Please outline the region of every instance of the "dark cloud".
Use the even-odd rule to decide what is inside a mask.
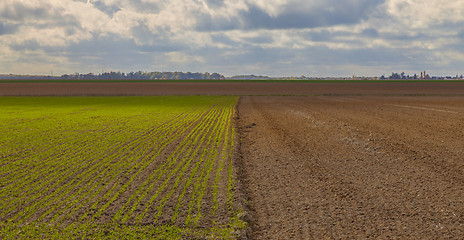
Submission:
[[[3,35],[9,34],[13,34],[18,30],[19,26],[20,25],[14,24],[16,25],[8,24],[3,24],[1,21],[0,24],[0,36]]]
[[[220,7],[224,5],[224,0],[205,0],[205,1],[208,6],[208,7],[212,8],[216,8]]]
[[[41,7],[35,7],[25,6],[24,4],[16,2],[17,3],[7,4],[0,12],[0,19],[17,22],[21,22],[27,19],[38,19],[47,17],[50,13],[51,8],[48,4],[44,3]]]
[[[19,44],[17,44],[11,45],[11,48],[17,51],[29,50],[33,50],[31,51],[37,50],[41,48],[39,44],[36,40],[32,39],[31,40],[27,40]]]
[[[7,5],[2,9],[0,9],[0,21],[4,21],[3,27],[3,34],[15,33],[19,28],[21,26],[26,26],[33,27],[37,29],[43,29],[57,27],[61,27],[65,29],[70,36],[76,28],[81,28],[79,21],[73,16],[65,15],[58,9],[44,2],[40,7],[33,7],[20,3],[15,3]],[[2,33],[0,30],[0,36]]]
[[[258,28],[262,27],[270,29],[306,28],[311,28],[338,25],[347,25],[357,23],[363,19],[367,18],[369,14],[369,10],[376,6],[383,1],[361,0],[356,1],[326,1],[323,6],[317,8],[305,7],[293,4],[289,4],[284,6],[282,13],[275,17],[272,17],[265,13],[260,8],[252,7],[245,17],[247,26],[251,28]]]
[[[375,38],[379,36],[379,34],[377,30],[372,28],[367,28],[369,29],[364,29],[361,34],[366,37]]]
[[[273,63],[287,59],[293,57],[290,55],[285,55],[290,52],[294,52],[293,50],[282,48],[265,48],[257,46],[253,46],[249,45],[241,49],[240,53],[231,55],[227,59],[235,64],[239,63],[248,65],[252,65],[257,64],[257,65],[264,64]]]
[[[83,64],[82,71],[88,72],[92,71],[95,72],[95,69],[104,68],[111,68],[111,70],[130,71],[142,69],[148,69],[153,63],[153,55],[145,53],[148,46],[142,47],[138,46],[132,39],[125,39],[111,34],[103,37],[95,35],[92,40],[85,40],[78,43],[74,43],[58,51],[54,49],[50,48],[49,51],[54,51],[52,54],[63,54],[71,61],[77,64]],[[140,48],[144,48],[145,52]]]
[[[274,41],[274,40],[270,34],[264,34],[254,37],[247,37],[243,38],[244,41],[255,44],[260,44],[273,43]]]
[[[462,30],[456,34],[457,37],[464,40],[464,30]]]
[[[256,5],[249,5],[248,11],[241,11],[236,17],[228,19],[224,18],[214,18],[204,15],[199,16],[197,29],[204,31],[213,30],[250,29],[270,29],[311,28],[324,27],[336,25],[345,25],[354,24],[368,18],[371,13],[385,0],[360,0],[340,1],[330,0],[319,6],[313,7],[304,2],[297,4],[288,4],[283,6],[280,12],[277,16],[273,16],[263,9]],[[211,1],[219,5],[221,1]]]
[[[225,31],[229,30],[240,29],[241,27],[240,19],[238,18],[229,19],[227,18],[213,18],[211,15],[203,13],[197,13],[196,20],[196,30],[205,32],[216,31]]]
[[[334,34],[326,30],[323,30],[319,31],[312,32],[305,34],[305,37],[312,41],[317,42],[325,42],[330,40],[333,38]]]
[[[96,8],[110,16],[113,16],[113,14],[121,10],[121,8],[117,6],[112,5],[107,5],[102,1],[97,1],[92,4],[96,7],[94,8]]]
[[[161,34],[156,34],[152,33],[148,27],[144,24],[140,24],[136,26],[135,26],[130,29],[128,29],[128,33],[133,37],[140,40],[142,45],[151,45],[155,42],[160,43],[166,41],[167,36],[162,37],[164,36]],[[163,30],[158,30],[161,31]]]
[[[226,45],[235,46],[238,44],[238,43],[231,39],[226,35],[224,33],[220,33],[220,32],[218,33],[214,33],[210,35],[211,38],[213,42],[218,43],[222,43]]]
[[[126,2],[126,4],[121,4],[117,1],[109,1],[105,7],[98,7],[101,8],[106,12],[112,9],[113,11],[120,8],[123,9],[129,9],[138,13],[144,13],[155,14],[159,13],[162,9],[161,9],[159,1],[134,0],[131,0]],[[101,3],[102,6],[105,3]],[[96,3],[100,2],[101,1],[97,1]]]
[[[133,38],[133,39],[137,39],[138,47],[139,51],[150,52],[166,52],[177,51],[183,49],[190,48],[184,43],[176,42],[169,38],[169,34],[168,30],[159,29],[159,32],[155,33],[151,32],[147,26],[143,24],[139,24],[139,25],[132,28],[128,31]]]
[[[136,44],[132,40],[128,39],[124,39],[116,35],[111,34],[103,37],[94,35],[92,39],[80,41],[79,43],[71,44],[68,48],[67,46],[67,51],[71,52],[75,55],[79,54],[88,55],[104,55],[110,53],[119,53],[122,55],[127,54],[128,52],[136,50]]]

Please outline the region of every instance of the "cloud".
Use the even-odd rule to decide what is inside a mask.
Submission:
[[[27,1],[7,1],[9,0],[0,2],[0,15],[3,20],[7,20],[17,22],[30,20],[42,18],[46,17],[50,14],[48,5],[45,1],[41,6],[40,1],[33,1],[35,0]]]
[[[422,29],[432,27],[430,26],[435,26],[450,22],[455,23],[464,21],[464,2],[460,0],[449,0],[445,2],[438,0],[429,0],[425,1],[421,0],[390,0],[385,3],[387,13],[393,16],[406,26],[413,28],[418,28]]]
[[[386,74],[404,67],[404,71],[419,71],[425,68],[439,72],[458,71],[464,63],[464,49],[462,44],[464,37],[464,2],[460,0],[450,0],[445,3],[438,0],[344,0],[195,0],[2,0],[0,4],[0,72],[25,71],[32,69],[47,74],[49,65],[54,65],[56,73],[100,71],[98,66],[105,66],[114,70],[128,71],[141,69],[148,70],[216,71],[228,75],[240,74],[245,72],[280,76],[309,74],[348,75],[362,71],[370,74],[376,71]]]
[[[203,57],[195,55],[189,55],[183,52],[169,52],[165,54],[165,55],[169,61],[175,64],[181,64],[183,65],[191,63],[199,63],[197,62],[203,63],[205,62]]]
[[[375,38],[379,36],[379,34],[377,30],[373,28],[369,28],[362,30],[361,34],[364,36],[368,37]]]
[[[235,17],[221,18],[220,16],[208,15],[200,15],[200,20],[196,28],[203,30],[219,30],[242,29],[246,30],[257,29],[277,29],[300,28],[312,28],[336,25],[348,25],[360,22],[362,20],[368,18],[371,11],[384,1],[377,0],[361,0],[339,1],[332,0],[322,1],[299,1],[295,0],[291,1],[274,0],[274,1],[251,0],[246,2],[246,7],[240,9]],[[222,1],[214,1],[216,6]]]
[[[291,1],[274,5],[266,3],[261,3],[264,1],[257,1],[258,8],[251,8],[250,14],[244,18],[248,20],[249,27],[258,27],[262,26],[268,28],[286,29],[291,28],[309,28],[322,27],[336,25],[347,25],[356,23],[369,17],[369,11],[383,1],[361,0],[342,1],[329,0],[325,1]],[[269,6],[273,6],[271,9]]]
[[[89,4],[93,4],[94,7],[100,11],[110,16],[110,17],[121,10],[120,6],[116,5],[108,5],[104,2],[106,1],[92,1],[88,0],[87,2],[88,6]]]
[[[8,24],[3,24],[1,21],[0,24],[0,36],[2,35],[9,34],[13,34],[17,31],[18,27],[18,25]]]

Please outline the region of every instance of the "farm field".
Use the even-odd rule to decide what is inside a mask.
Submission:
[[[459,239],[464,233],[464,82],[279,82],[109,83],[0,83],[0,95],[31,96],[79,95],[87,97],[0,97],[0,217],[1,239],[61,236],[71,238],[198,238],[293,239],[389,239]],[[119,95],[148,95],[144,97],[123,97]]]
[[[233,238],[246,226],[245,222],[240,219],[243,211],[234,161],[235,157],[236,135],[234,128],[235,107],[238,97],[196,96],[168,96],[164,97],[0,97],[0,106],[0,221],[0,239],[35,238],[142,238]]]
[[[464,97],[448,97],[427,96],[413,97],[401,96],[312,96],[306,97],[250,96],[241,98],[238,109],[238,123],[241,141],[239,166],[242,170],[243,183],[249,203],[251,234],[251,239],[461,239],[464,233]]]
[[[181,82],[174,81],[130,82],[104,82],[100,81],[92,82],[63,82],[20,82],[0,81],[0,96],[118,96],[187,95],[236,95],[240,96],[247,95],[415,95],[464,95],[464,81],[424,81],[420,82],[414,81],[286,81],[221,81],[213,81],[207,82],[203,81]]]

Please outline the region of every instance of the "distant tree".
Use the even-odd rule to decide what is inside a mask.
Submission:
[[[58,78],[65,79],[167,79],[171,80],[190,79],[225,79],[225,77],[218,73],[213,73],[211,74],[207,72],[203,73],[193,73],[189,72],[185,73],[181,72],[147,72],[139,71],[135,72],[123,73],[119,71],[117,72],[112,71],[110,72],[106,72],[96,75],[92,73],[84,74],[76,73],[68,75],[69,74],[65,74]]]
[[[220,74],[216,73],[212,73],[211,75],[211,79],[221,79],[221,78]]]
[[[401,79],[401,78],[400,74],[396,73],[393,72],[391,76],[390,75],[389,79]]]

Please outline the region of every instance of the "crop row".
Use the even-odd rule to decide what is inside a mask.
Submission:
[[[15,98],[16,102],[0,106],[0,118],[3,122],[0,129],[7,133],[0,136],[0,219],[4,233],[15,231],[31,234],[38,231],[69,232],[99,226],[139,226],[154,226],[155,230],[167,226],[189,229],[175,232],[190,232],[210,226],[213,232],[222,231],[229,228],[240,210],[235,208],[233,152],[235,135],[232,123],[236,101],[235,97],[122,97],[118,98],[49,98],[43,99]],[[63,101],[59,105],[54,101]],[[33,225],[37,230],[31,231]],[[124,228],[116,227],[123,232]]]

